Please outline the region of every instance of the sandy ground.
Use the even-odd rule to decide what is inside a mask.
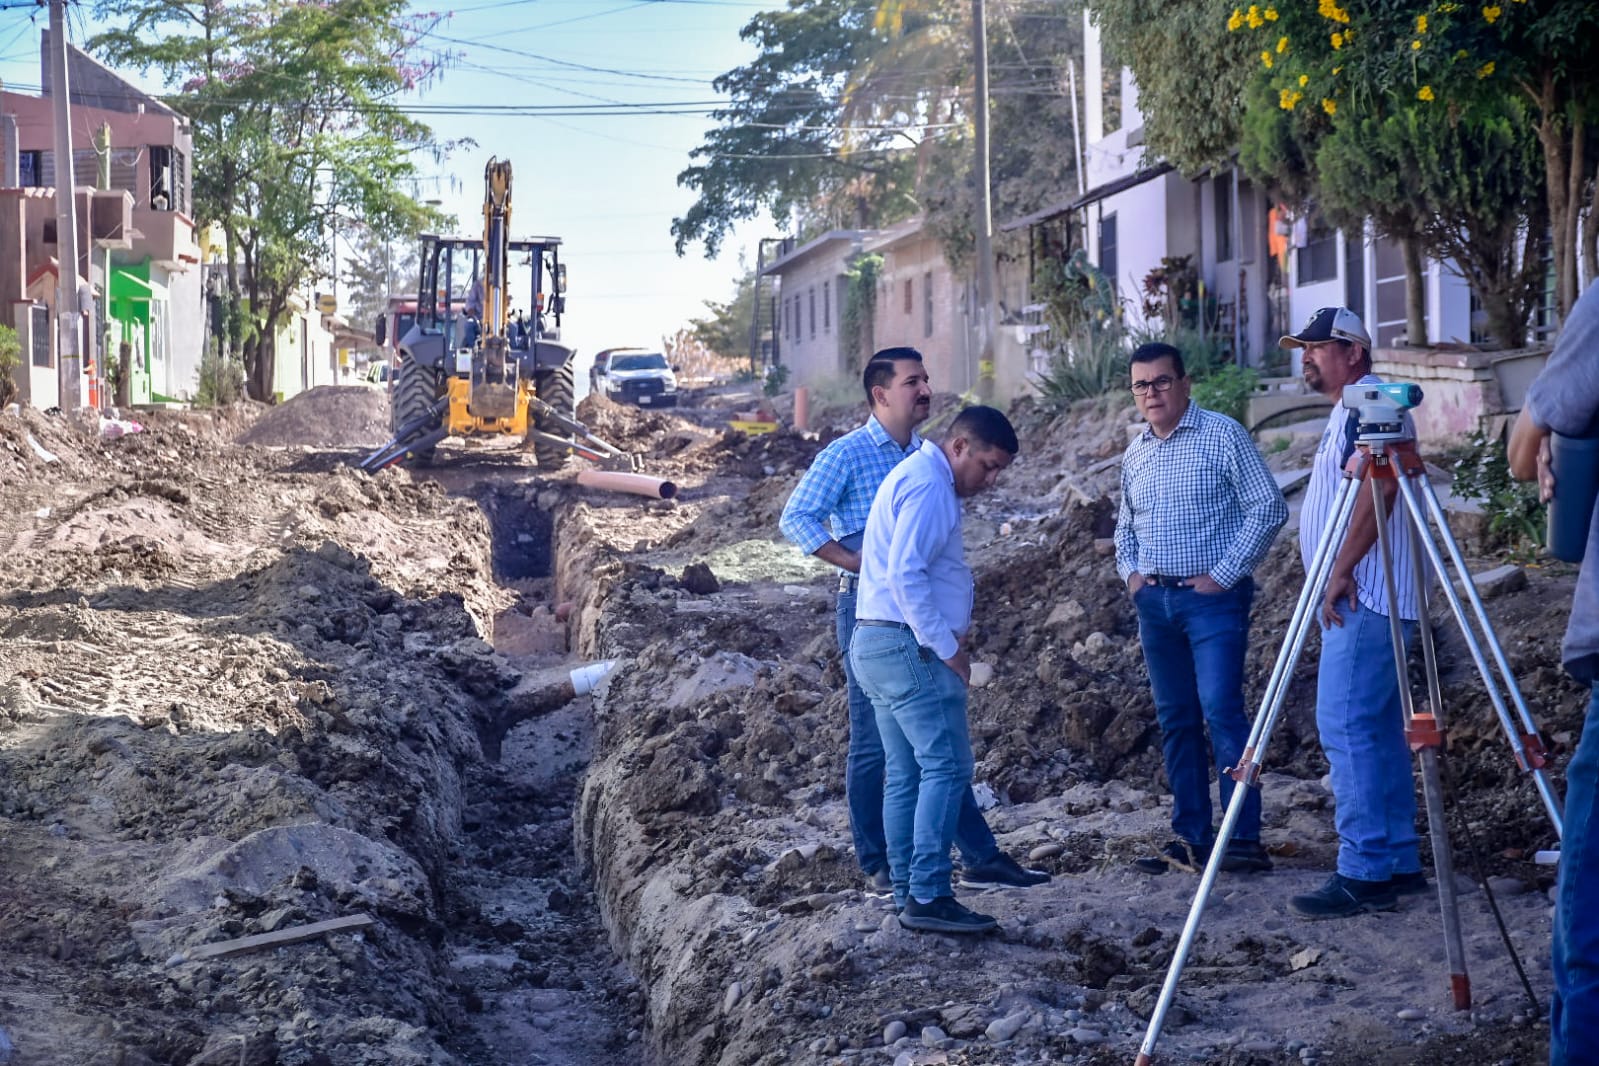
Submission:
[[[843,805],[844,711],[828,574],[776,535],[777,512],[816,448],[859,416],[822,411],[820,433],[743,437],[720,427],[750,396],[711,396],[671,414],[585,401],[579,416],[682,487],[672,502],[590,492],[505,446],[446,446],[436,468],[365,475],[349,467],[382,420],[377,389],[318,390],[282,407],[152,418],[147,433],[110,441],[36,412],[0,420],[0,1060],[33,1063],[1131,1063],[1198,880],[1190,875],[1138,876],[1129,860],[1165,835],[1168,810],[1133,614],[1102,550],[1130,409],[1089,405],[1064,416],[1019,408],[1024,456],[967,517],[979,588],[975,654],[996,672],[971,702],[978,777],[997,800],[988,815],[1004,846],[1054,874],[1049,886],[973,900],[1003,921],[1000,934],[975,940],[908,934],[858,889]],[[1466,853],[1476,851],[1540,1004],[1548,998],[1549,870],[1530,860],[1553,836],[1501,736],[1458,637],[1441,632],[1462,924],[1475,993],[1471,1012],[1450,1009],[1436,901],[1412,897],[1399,912],[1332,923],[1299,922],[1283,903],[1323,879],[1337,847],[1312,720],[1314,645],[1295,671],[1262,786],[1274,873],[1220,878],[1160,1047],[1161,1060],[1245,1063],[1534,1063],[1547,1056],[1542,1028],[1516,977]],[[1545,730],[1568,752],[1580,723],[1581,694],[1557,669],[1570,569],[1543,568],[1489,606],[1516,673]],[[1258,697],[1300,587],[1296,545],[1285,535],[1260,573],[1250,673]],[[200,946],[358,913],[376,920],[363,931],[188,962]],[[553,704],[539,695],[570,666],[601,657],[621,665],[594,697]],[[1285,471],[1304,459],[1303,441],[1270,455]]]

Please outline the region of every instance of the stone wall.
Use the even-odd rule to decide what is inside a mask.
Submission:
[[[1421,438],[1430,441],[1465,441],[1481,427],[1491,434],[1504,433],[1512,416],[1519,410],[1529,384],[1547,360],[1548,347],[1497,351],[1403,348],[1384,348],[1374,351],[1373,370],[1388,381],[1413,381],[1422,387],[1425,401],[1413,412]]]

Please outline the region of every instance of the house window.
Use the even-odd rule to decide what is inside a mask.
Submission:
[[[52,332],[48,306],[36,304],[30,308],[31,324],[31,362],[35,368],[48,368],[53,367],[51,339]]]
[[[1119,288],[1117,281],[1117,217],[1115,212],[1102,217],[1099,222],[1098,230],[1099,236],[1099,267],[1114,287]]]
[[[807,289],[808,305],[809,335],[813,340],[816,335],[817,320],[816,317],[816,292],[814,287]]]
[[[47,153],[40,150],[26,150],[19,153],[19,166],[20,186],[25,187],[41,187],[47,184],[44,171]]]
[[[166,146],[149,146],[151,204],[152,209],[164,211],[177,210],[173,190],[174,171],[173,162],[174,149]]]
[[[1326,225],[1320,215],[1313,213],[1309,221],[1308,236],[1305,245],[1297,250],[1296,284],[1303,285],[1336,279],[1338,274],[1337,231]]]
[[[933,284],[933,276],[931,271],[924,273],[923,284],[923,316],[924,336],[930,338],[933,334],[934,319]]]
[[[822,289],[823,297],[823,333],[830,332],[831,328],[830,297],[830,281],[824,281]]]
[[[903,310],[906,315],[912,314],[914,305],[913,290],[913,284],[912,280],[908,279],[904,282],[903,293]]]
[[[1212,183],[1213,189],[1216,253],[1217,263],[1230,261],[1234,258],[1232,216],[1232,189],[1230,176],[1218,176]]]
[[[1364,300],[1364,241],[1346,235],[1344,260],[1345,264],[1345,305],[1358,316],[1365,317]]]

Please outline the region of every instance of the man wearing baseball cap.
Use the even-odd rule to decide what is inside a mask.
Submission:
[[[1389,616],[1397,610],[1406,644],[1413,640],[1419,615],[1408,514],[1393,507],[1398,485],[1383,481],[1396,602],[1388,602],[1370,487],[1362,484],[1320,608],[1322,642],[1318,671],[1317,728],[1329,765],[1340,844],[1336,870],[1320,890],[1290,898],[1289,909],[1305,918],[1334,918],[1396,907],[1399,896],[1428,890],[1420,865],[1411,759],[1405,736],[1399,680],[1395,672]],[[1319,309],[1300,332],[1282,337],[1280,347],[1302,349],[1305,384],[1335,403],[1315,456],[1300,518],[1300,553],[1308,571],[1330,517],[1345,465],[1355,447],[1357,416],[1340,406],[1344,386],[1380,382],[1371,369],[1371,340],[1359,316],[1343,306]],[[1413,421],[1405,414],[1405,429],[1414,437]]]

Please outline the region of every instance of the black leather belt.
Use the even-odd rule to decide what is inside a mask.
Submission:
[[[911,627],[907,624],[902,622],[885,620],[865,619],[856,619],[856,626],[867,626],[891,628],[907,631],[911,631]]]
[[[838,590],[841,592],[848,592],[853,591],[858,587],[859,579],[858,574],[842,573],[839,580]]]
[[[1172,588],[1182,588],[1190,586],[1191,578],[1152,574],[1145,574],[1145,578],[1148,582],[1161,587]]]

